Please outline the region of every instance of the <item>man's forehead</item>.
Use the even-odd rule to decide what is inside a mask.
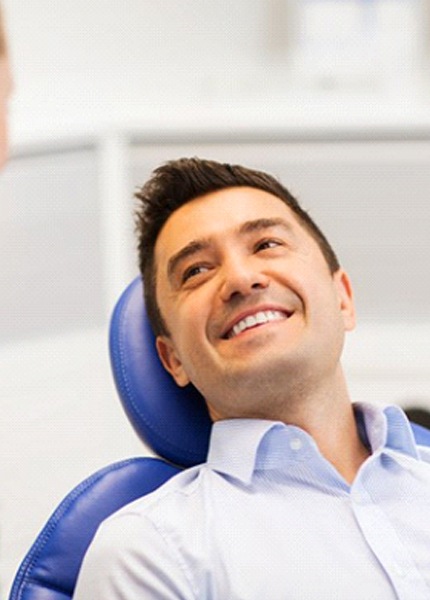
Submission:
[[[190,231],[194,223],[209,230],[216,229],[217,224],[223,227],[228,226],[232,228],[241,229],[245,223],[267,218],[274,218],[282,216],[286,221],[298,221],[297,216],[291,208],[280,198],[259,188],[245,187],[238,187],[222,189],[200,196],[185,203],[170,214],[160,231],[160,235],[165,231],[176,229],[180,232],[185,228]]]

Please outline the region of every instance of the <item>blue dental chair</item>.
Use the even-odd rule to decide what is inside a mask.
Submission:
[[[95,473],[70,492],[50,518],[24,559],[16,575],[9,600],[69,600],[72,596],[83,557],[101,521],[124,505],[154,490],[182,469],[205,461],[207,452],[211,423],[202,397],[192,386],[179,389],[163,368],[156,354],[153,335],[145,312],[141,279],[137,278],[126,289],[116,305],[111,322],[110,337],[111,362],[116,385],[125,410],[138,435],[148,443],[161,458],[133,458],[113,464]],[[417,425],[412,425],[418,443],[430,446],[430,431]]]
[[[119,300],[112,316],[109,341],[112,370],[119,395],[128,416],[138,435],[145,440],[162,459],[145,457],[127,459],[111,465],[95,473],[72,490],[49,519],[21,564],[14,581],[9,600],[69,600],[72,596],[83,557],[101,521],[126,504],[154,490],[182,469],[206,461],[211,424],[203,399],[194,387],[178,388],[163,368],[156,354],[153,335],[145,312],[141,279],[137,278],[126,289]]]

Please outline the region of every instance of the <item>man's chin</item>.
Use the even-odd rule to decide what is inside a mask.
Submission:
[[[234,388],[239,391],[248,390],[251,392],[256,388],[264,388],[276,386],[282,388],[297,371],[300,367],[299,362],[295,357],[279,356],[279,353],[271,355],[268,352],[265,356],[257,357],[244,356],[229,363],[223,374],[223,381],[230,389]]]

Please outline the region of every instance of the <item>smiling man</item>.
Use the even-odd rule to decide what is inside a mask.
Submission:
[[[84,562],[75,598],[98,600],[177,599],[246,600],[331,599],[423,600],[430,597],[430,451],[416,445],[406,416],[396,407],[381,408],[351,402],[340,362],[345,333],[356,325],[351,284],[324,235],[288,191],[270,175],[241,167],[194,159],[184,159],[161,166],[137,195],[141,203],[138,215],[140,264],[145,284],[146,301],[161,361],[180,387],[192,383],[203,395],[214,423],[207,462],[175,477],[156,492],[124,508],[102,525]]]
[[[352,407],[348,397],[339,361],[345,329],[353,328],[354,312],[350,285],[346,273],[338,267],[333,274],[315,239],[302,225],[291,208],[267,191],[242,186],[214,191],[187,203],[172,214],[161,231],[155,245],[156,299],[167,330],[157,337],[157,348],[163,364],[179,385],[194,384],[205,398],[214,421],[240,417],[278,420],[299,425],[318,438],[327,438],[327,429],[335,420],[346,425],[333,431],[332,441],[339,436],[339,448],[335,449],[333,460],[345,462],[345,469],[349,468],[346,439],[358,441]]]

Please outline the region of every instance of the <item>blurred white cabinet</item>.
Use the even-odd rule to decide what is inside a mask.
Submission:
[[[43,151],[14,157],[0,179],[0,253],[1,259],[0,280],[0,329],[2,342],[37,335],[51,335],[65,329],[80,329],[100,322],[103,314],[102,279],[102,254],[100,224],[101,205],[98,190],[98,168],[97,155],[94,148],[72,149],[60,152]]]

